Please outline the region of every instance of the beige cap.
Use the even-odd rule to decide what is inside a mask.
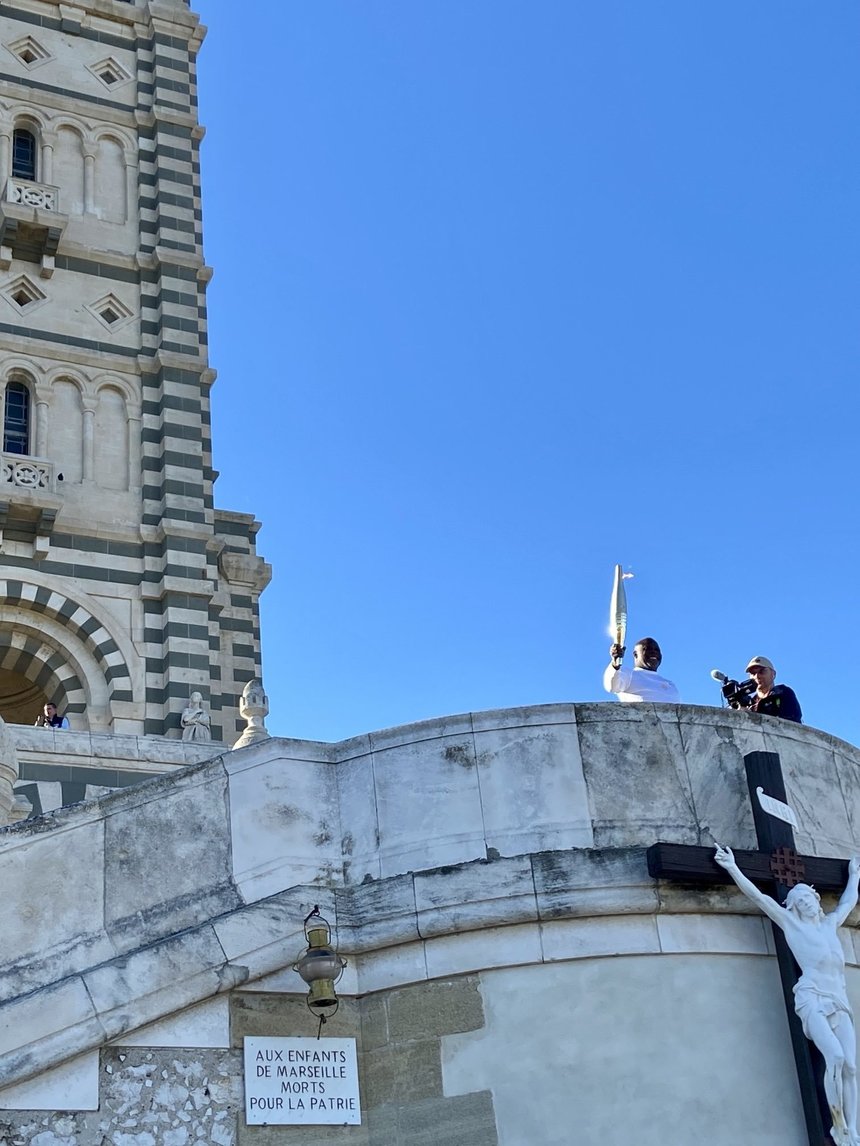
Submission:
[[[754,666],[760,666],[775,672],[775,666],[767,657],[757,656],[750,660],[746,668],[747,673]]]

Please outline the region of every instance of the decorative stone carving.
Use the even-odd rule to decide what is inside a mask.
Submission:
[[[783,905],[759,890],[739,869],[731,849],[718,846],[714,858],[728,873],[742,892],[780,928],[802,973],[794,988],[795,1008],[806,1036],[819,1050],[825,1062],[824,1085],[833,1125],[830,1135],[838,1146],[860,1146],[857,1125],[856,1037],[853,1015],[848,998],[844,971],[845,961],[838,930],[857,903],[860,877],[860,855],[850,859],[848,882],[835,910],[827,915],[823,912],[817,891],[803,882],[791,888]]]
[[[23,458],[5,453],[0,455],[0,481],[25,489],[44,490],[54,490],[54,465],[49,461],[32,458]]]
[[[239,705],[240,714],[247,721],[247,727],[234,745],[234,750],[268,738],[271,734],[265,729],[264,721],[269,711],[268,698],[259,679],[254,679],[247,683],[243,690]]]
[[[57,211],[59,192],[58,187],[37,184],[28,180],[22,180],[11,178],[7,181],[6,192],[6,198],[9,202],[42,209],[46,211]]]
[[[183,741],[211,741],[210,715],[207,709],[203,707],[203,698],[201,692],[195,691],[190,696],[188,704],[181,714],[182,737]]]
[[[225,549],[220,554],[218,560],[219,568],[222,575],[229,583],[251,589],[260,593],[269,584],[272,574],[271,565],[262,558],[251,554],[236,553]]]

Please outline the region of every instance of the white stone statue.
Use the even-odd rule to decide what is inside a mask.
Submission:
[[[190,696],[188,704],[181,714],[182,737],[183,741],[190,741],[207,742],[211,740],[210,717],[208,710],[203,707],[203,697],[199,691],[195,691]]]
[[[738,868],[731,849],[718,846],[714,858],[729,874],[741,891],[784,932],[787,943],[802,973],[794,988],[795,1008],[806,1036],[819,1050],[825,1062],[824,1085],[833,1125],[831,1135],[837,1146],[860,1146],[860,1135],[857,1130],[856,1034],[852,1011],[848,1000],[844,969],[845,963],[838,930],[858,902],[858,882],[860,878],[860,855],[850,859],[848,882],[835,910],[827,915],[823,912],[817,892],[807,884],[798,884],[790,890],[783,905],[759,890]]]
[[[240,715],[247,721],[247,727],[232,748],[237,749],[270,737],[265,727],[264,721],[269,711],[268,698],[259,679],[254,679],[245,684],[239,703]]]

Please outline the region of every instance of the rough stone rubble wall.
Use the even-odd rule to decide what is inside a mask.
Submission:
[[[98,1112],[0,1112],[0,1146],[347,1146],[498,1146],[490,1092],[446,1097],[442,1090],[442,1039],[447,1035],[476,1030],[485,1023],[477,976],[466,976],[378,993],[360,1000],[344,999],[329,1031],[339,1037],[357,1038],[363,1119],[360,1127],[245,1126],[241,1047],[244,1036],[316,1035],[318,1025],[300,997],[262,993],[235,993],[231,1001],[232,1049],[109,1047],[101,1053]]]

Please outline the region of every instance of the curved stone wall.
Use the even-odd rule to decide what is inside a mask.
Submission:
[[[473,1111],[489,1144],[567,1143],[572,1122],[580,1127],[578,1146],[686,1144],[706,1129],[716,1146],[751,1140],[766,1146],[800,1146],[796,1085],[787,1048],[768,925],[732,886],[696,889],[659,884],[648,876],[645,850],[656,841],[754,845],[742,756],[756,750],[779,752],[804,851],[846,857],[858,847],[860,751],[815,729],[716,708],[606,704],[545,706],[458,716],[375,733],[330,745],[276,738],[0,833],[4,986],[0,998],[0,1079],[38,1080],[43,1071],[76,1057],[90,1064],[107,1043],[159,1047],[158,1024],[170,1023],[172,1046],[182,1047],[183,1009],[270,999],[297,999],[301,988],[290,966],[301,945],[301,919],[315,902],[336,926],[337,942],[350,961],[339,990],[361,1010],[364,1103],[389,1129],[366,1140],[374,1146],[402,1141],[390,1128],[428,1111]],[[482,1003],[466,1026],[433,1012],[440,997],[463,990]],[[418,1049],[432,1066],[433,1085],[419,1101],[413,1085]],[[845,930],[851,991],[860,989],[856,930]]]

